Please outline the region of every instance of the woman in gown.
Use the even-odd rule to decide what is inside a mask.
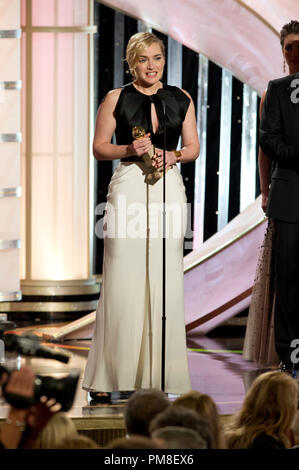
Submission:
[[[275,233],[273,220],[269,220],[256,272],[256,275],[249,312],[243,351],[243,357],[248,360],[254,361],[263,366],[276,366],[279,361],[275,348],[274,323],[275,287],[274,272],[274,241]],[[289,69],[289,74],[299,73],[299,21],[292,21],[284,26],[280,33],[280,39],[284,61],[284,72],[286,62]],[[262,209],[266,212],[271,177],[272,161],[259,147],[259,157],[258,155],[260,183],[262,198]],[[261,116],[266,94],[266,90],[261,98],[260,113]]]
[[[102,288],[97,310],[96,325],[83,380],[83,386],[97,402],[109,402],[113,391],[132,391],[142,388],[161,388],[162,284],[162,232],[161,213],[163,197],[163,149],[164,110],[166,118],[166,143],[165,147],[166,175],[166,306],[165,393],[183,393],[190,390],[190,383],[187,358],[184,313],[183,282],[183,244],[186,221],[186,198],[184,185],[176,163],[195,160],[199,153],[199,145],[194,106],[190,96],[186,91],[161,83],[165,62],[164,44],[152,33],[137,33],[130,38],[126,53],[126,59],[134,79],[132,83],[109,92],[98,110],[93,147],[95,158],[99,160],[122,159],[110,181],[104,220],[104,255]],[[145,136],[133,140],[132,131],[135,126],[143,127]],[[150,154],[152,147],[155,153],[149,163],[144,158]],[[180,135],[183,145],[182,150],[176,150]],[[115,131],[116,145],[110,142]]]

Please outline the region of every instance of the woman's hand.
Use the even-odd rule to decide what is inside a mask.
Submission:
[[[132,155],[142,156],[143,155],[150,151],[152,145],[150,137],[150,133],[144,135],[144,137],[134,140],[130,145],[130,149],[129,153]]]
[[[158,169],[162,169],[163,167],[163,150],[156,148],[155,149],[155,159],[153,163],[153,166]],[[176,164],[177,160],[174,151],[165,151],[165,163],[166,169]]]

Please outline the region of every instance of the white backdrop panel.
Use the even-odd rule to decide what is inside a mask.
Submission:
[[[11,249],[4,251],[0,250],[0,267],[1,265],[0,274],[0,291],[10,293],[19,291],[20,287],[19,274],[19,259],[20,249]]]

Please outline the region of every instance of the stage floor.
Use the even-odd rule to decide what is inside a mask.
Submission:
[[[245,394],[252,382],[258,375],[266,370],[258,368],[256,364],[244,360],[242,356],[242,349],[244,338],[213,338],[205,336],[198,336],[194,333],[190,332],[187,337],[188,357],[192,389],[208,394],[213,398],[217,405],[220,415],[231,415],[241,407]],[[65,341],[58,344],[43,343],[48,346],[59,348],[71,355],[69,362],[65,364],[52,359],[26,358],[16,357],[12,362],[17,368],[22,364],[30,365],[36,374],[43,375],[50,375],[54,377],[62,377],[75,368],[79,371],[80,377],[73,406],[67,414],[73,419],[83,424],[82,419],[87,427],[88,419],[93,418],[111,419],[122,421],[122,413],[125,402],[118,401],[116,396],[115,404],[90,406],[89,394],[82,389],[82,381],[89,348],[90,341]],[[34,326],[19,328],[13,332],[36,333],[46,325]],[[0,398],[0,421],[7,415],[7,404]]]

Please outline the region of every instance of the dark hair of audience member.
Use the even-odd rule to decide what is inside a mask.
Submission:
[[[156,415],[171,405],[168,399],[162,391],[154,389],[137,390],[129,399],[125,407],[124,416],[126,428],[129,435],[141,435],[149,437],[149,425],[151,421]]]
[[[206,443],[206,448],[209,449],[213,448],[212,445],[212,437],[209,425],[207,421],[199,417],[197,413],[193,410],[180,406],[170,406],[164,411],[158,414],[151,422],[149,428],[150,434],[151,434],[158,429],[171,426],[177,426],[192,429],[196,431],[199,435]]]
[[[207,443],[195,430],[187,428],[176,426],[167,426],[153,431],[152,436],[153,441],[157,443],[161,448],[168,449],[207,449]]]
[[[140,436],[134,435],[134,436],[116,439],[111,441],[105,448],[108,449],[157,449],[161,448],[158,444],[149,438],[144,436]]]
[[[272,438],[273,442],[281,443],[285,448],[290,448],[292,444],[290,441],[291,430],[293,425],[297,409],[298,391],[298,386],[296,382],[289,374],[279,371],[273,371],[264,373],[257,377],[246,394],[241,410],[232,417],[231,421],[226,428],[226,439],[228,448],[246,449],[255,445],[255,440],[261,436],[267,436],[268,440]]]
[[[200,417],[206,420],[209,424],[211,430],[213,441],[212,448],[226,448],[224,434],[220,422],[220,418],[218,412],[217,407],[214,401],[210,396],[206,394],[202,394],[197,391],[191,391],[185,394],[184,394],[179,397],[173,402],[172,406],[183,406],[189,409],[194,410]]]

